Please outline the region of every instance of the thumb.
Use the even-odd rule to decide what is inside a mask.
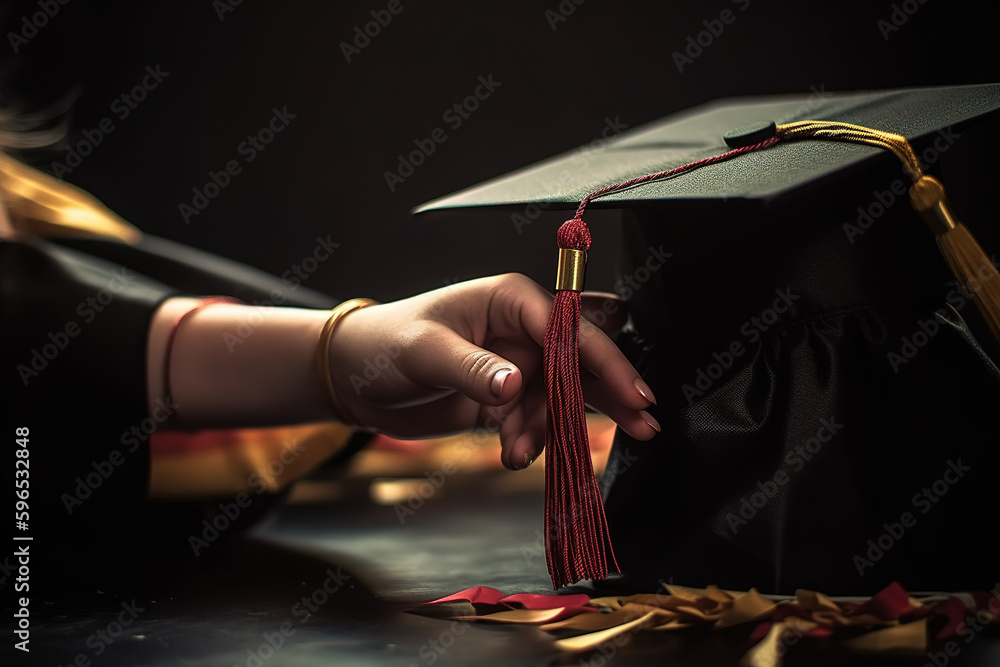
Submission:
[[[501,405],[511,400],[519,391],[522,381],[522,373],[515,364],[498,354],[480,347],[468,341],[446,326],[439,324],[421,338],[420,343],[408,349],[405,358],[401,358],[398,363],[399,367],[412,381],[431,386],[455,389],[474,401],[486,405]]]

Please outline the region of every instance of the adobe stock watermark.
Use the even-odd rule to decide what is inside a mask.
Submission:
[[[804,116],[808,116],[822,107],[833,94],[825,90],[825,83],[821,83],[818,88],[814,85],[809,86],[810,94],[804,103],[797,108],[792,116],[794,118],[800,118]]]
[[[956,627],[957,632],[963,639],[966,646],[974,641],[994,619],[1000,616],[1000,587],[992,589],[990,597],[985,606],[971,612]],[[942,651],[928,651],[926,655],[928,661],[922,667],[946,667],[950,664],[951,660],[959,655],[964,647],[954,640],[950,640],[941,647]]]
[[[491,435],[498,433],[506,416],[502,406],[492,406],[487,411],[487,418],[482,426],[474,429],[471,435],[471,443],[463,442],[459,450],[461,454],[456,460],[444,461],[438,470],[425,472],[426,481],[422,482],[415,488],[411,488],[406,502],[398,502],[392,507],[401,525],[405,524],[407,520],[423,507],[427,500],[431,499],[460,468],[459,464],[466,461],[488,441]]]
[[[171,73],[161,70],[161,64],[154,66],[146,66],[144,74],[133,87],[117,96],[109,105],[110,115],[104,117],[94,127],[82,129],[82,138],[67,146],[63,159],[50,162],[50,169],[56,178],[61,178],[80,166],[85,158],[92,154],[96,148],[102,144],[106,137],[117,129],[115,120],[125,121]]]
[[[631,455],[629,449],[625,447],[624,451],[614,449],[604,470],[603,474],[613,478],[622,474],[639,461],[639,457]],[[521,545],[520,552],[528,567],[537,558],[545,559],[545,533],[537,528],[534,532],[536,538],[533,543]],[[550,535],[555,536],[560,532],[561,522],[567,521],[571,524],[575,521],[577,514],[576,507],[570,509],[569,516],[556,517],[550,528]]]
[[[367,47],[389,26],[393,19],[404,11],[405,7],[401,0],[389,0],[384,9],[370,10],[371,21],[367,21],[363,24],[354,26],[351,42],[341,41],[339,47],[348,64]]]
[[[448,479],[457,472],[458,468],[454,462],[449,460],[444,462],[437,471],[425,471],[425,477],[427,481],[422,482],[415,489],[411,489],[409,496],[405,503],[399,502],[394,505],[394,510],[400,525],[404,525],[409,517],[416,514],[424,505],[427,500],[434,497],[438,490],[442,488]]]
[[[926,4],[927,0],[904,0],[904,2],[891,4],[891,11],[887,19],[882,17],[876,21],[876,26],[883,38],[883,40],[887,42],[893,34],[901,29],[913,15],[915,15],[922,5]]]
[[[438,146],[446,142],[449,136],[443,127],[437,127],[431,131],[426,138],[413,139],[414,148],[405,155],[401,153],[397,156],[398,160],[395,171],[385,170],[383,176],[390,192],[395,192],[396,188],[414,174],[416,169],[425,163],[428,158],[435,152]],[[478,83],[470,94],[447,108],[442,114],[442,121],[453,131],[457,131],[474,112],[480,108],[481,103],[489,99],[503,83],[493,79],[493,73],[477,76]]]
[[[712,354],[713,361],[703,368],[698,368],[693,383],[682,385],[681,390],[690,405],[710,391],[714,385],[748,349],[741,338],[732,342],[726,349]],[[792,294],[790,287],[775,290],[776,297],[770,307],[765,309],[742,324],[739,331],[750,345],[757,343],[767,331],[779,321],[781,315],[788,312],[794,303],[801,295]]]
[[[657,248],[649,245],[646,259],[631,271],[618,278],[614,284],[613,291],[618,295],[619,300],[609,298],[603,299],[600,310],[590,310],[585,313],[586,318],[601,329],[609,319],[620,311],[623,304],[633,297],[635,293],[650,281],[653,275],[664,267],[667,260],[674,254],[666,252],[662,244]]]
[[[39,376],[69,346],[73,339],[81,334],[85,326],[91,324],[110,303],[135,280],[136,276],[123,266],[110,271],[111,278],[101,290],[79,302],[74,310],[81,320],[68,320],[62,327],[46,334],[47,341],[30,350],[29,359],[15,367],[24,386],[28,386],[31,380]]]
[[[420,665],[432,666],[454,645],[457,639],[465,634],[471,626],[469,622],[453,620],[448,627],[441,631],[435,639],[431,639],[420,646],[417,652],[420,662],[411,662],[407,667],[420,667]]]
[[[620,650],[632,641],[636,634],[648,628],[649,624],[638,624],[625,632],[621,632],[603,642],[589,653],[589,657],[580,657],[576,663],[581,667],[607,667],[612,661]],[[658,607],[663,605],[670,597],[661,593],[655,593],[648,606],[644,604],[641,608],[629,611],[621,620],[625,623],[635,621],[649,613],[650,607],[654,606]]]
[[[735,536],[741,528],[747,525],[770,500],[779,494],[782,489],[790,482],[794,474],[800,471],[821,451],[825,444],[830,442],[844,427],[832,416],[821,420],[821,424],[814,435],[785,455],[784,461],[790,472],[783,467],[775,471],[771,479],[756,483],[757,490],[740,498],[738,513],[728,512],[725,517],[731,531]]]
[[[138,605],[134,598],[129,602],[121,602],[121,608],[116,617],[103,628],[97,630],[87,637],[85,644],[89,651],[82,651],[67,663],[67,667],[71,666],[84,667],[91,664],[91,658],[98,658],[133,625],[140,615],[146,608]]]
[[[39,10],[22,16],[18,32],[9,31],[7,37],[14,54],[18,54],[21,48],[37,35],[39,31],[48,25],[49,21],[57,16],[64,5],[68,4],[71,0],[40,0],[36,3]]]
[[[386,371],[401,354],[401,346],[393,343],[379,345],[381,351],[373,357],[364,359],[364,370],[361,374],[353,373],[348,377],[356,396],[360,396],[363,390],[368,387]]]
[[[249,475],[246,485],[254,489],[254,496],[246,492],[240,492],[231,500],[218,502],[217,511],[212,519],[203,519],[200,534],[189,534],[187,542],[196,557],[222,536],[238,519],[244,510],[251,506],[254,497],[277,488],[279,483],[279,478],[284,472],[287,466],[291,465],[306,448],[297,442],[283,442],[283,448],[279,454]]]
[[[578,7],[584,4],[586,0],[561,0],[555,9],[549,9],[544,12],[544,16],[550,28],[553,32],[574,13]]]
[[[860,576],[864,576],[866,570],[872,567],[904,537],[907,530],[913,528],[917,523],[919,516],[910,511],[903,511],[896,521],[883,523],[884,532],[876,537],[868,540],[866,544],[868,550],[853,556],[852,561]],[[911,501],[912,508],[919,511],[919,515],[926,515],[972,468],[962,464],[961,458],[948,460],[941,478],[926,486],[912,496]]]
[[[241,173],[245,165],[254,161],[297,116],[288,112],[286,105],[279,110],[276,106],[272,108],[272,115],[260,129],[248,135],[236,146],[235,151],[238,156],[230,159],[217,171],[212,170],[208,171],[208,180],[200,187],[192,187],[193,196],[190,203],[182,202],[178,205],[178,211],[185,224],[190,224],[191,218],[198,215],[231,184],[233,178]]]
[[[243,0],[213,0],[212,5],[220,22],[224,21],[228,14],[234,12],[238,6],[242,4]]]
[[[849,242],[853,245],[858,237],[862,235],[872,227],[876,221],[880,218],[902,197],[908,193],[912,180],[908,177],[902,177],[893,181],[887,190],[881,191],[876,189],[872,193],[873,201],[866,205],[857,207],[858,216],[855,223],[844,223],[842,227]],[[925,169],[938,161],[943,153],[947,152],[961,136],[950,127],[939,131],[937,136],[932,143],[918,156],[921,166]]]
[[[686,47],[683,53],[675,51],[670,55],[679,73],[683,74],[684,68],[694,63],[725,31],[726,27],[734,23],[738,14],[729,8],[723,8],[719,13],[718,18],[702,20],[702,25],[705,29],[694,35],[688,35],[686,42]],[[740,12],[744,11],[750,6],[750,0],[730,0]]]
[[[648,253],[645,261],[630,272],[624,275],[615,282],[613,290],[624,301],[630,300],[634,295],[638,291],[651,280],[652,276],[664,267],[668,259],[672,257],[673,253],[666,252],[662,244],[657,248],[648,246]]]
[[[232,354],[236,351],[237,347],[250,338],[259,326],[274,314],[274,308],[289,300],[285,289],[276,288],[271,291],[266,299],[255,301],[251,304],[255,309],[248,311],[246,316],[233,330],[224,332],[222,336],[228,350]],[[316,244],[311,251],[295,264],[281,274],[282,282],[288,286],[288,291],[295,291],[317,271],[322,263],[326,262],[342,244],[333,242],[329,234],[325,237],[316,236]]]
[[[807,636],[807,632],[796,625],[786,625],[782,623],[780,640],[776,643],[759,644],[750,651],[754,658],[745,664],[760,665],[781,665],[783,657],[788,653],[789,648],[797,644],[799,640]],[[778,630],[777,623],[772,628],[772,632]]]
[[[950,306],[957,314],[973,299],[973,295],[983,289],[984,284],[996,276],[989,270],[990,266],[1000,269],[995,254],[988,263],[984,261],[971,281],[968,287],[961,285],[954,281],[947,283],[955,285],[946,295],[946,306],[936,309],[928,320],[918,319],[915,330],[908,336],[901,336],[899,349],[890,351],[886,354],[887,361],[895,373],[899,373],[901,368],[913,360],[920,351],[925,348],[949,321],[947,307]]]
[[[620,135],[629,125],[621,121],[617,114],[613,119],[609,117],[604,118],[604,125],[597,137],[576,149],[570,158],[570,164],[582,168],[597,158],[597,154],[605,148],[610,140]],[[523,211],[511,214],[511,221],[517,233],[522,234],[525,227],[530,226],[550,204],[545,201],[528,204]],[[555,181],[542,182],[542,187],[546,192],[555,195],[562,191],[575,180],[574,172],[565,167],[558,175]]]
[[[352,576],[343,572],[339,566],[335,573],[331,567],[325,571],[326,579],[308,595],[303,597],[291,607],[291,614],[296,617],[301,617],[299,624],[304,624],[324,605],[348,583]],[[247,656],[242,664],[246,667],[261,667],[283,647],[288,639],[295,635],[297,629],[291,620],[284,620],[275,631],[265,631],[261,633],[261,641],[257,646],[247,649]],[[233,667],[239,667],[238,663]]]
[[[172,402],[157,398],[149,416],[122,433],[120,439],[123,449],[113,449],[100,461],[92,460],[91,465],[92,471],[83,476],[77,476],[74,481],[76,485],[71,492],[64,492],[60,497],[69,516],[88,499],[125,463],[127,454],[133,454],[160,426],[171,418],[180,406]]]

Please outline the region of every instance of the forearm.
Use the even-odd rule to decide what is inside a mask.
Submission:
[[[268,426],[331,420],[335,418],[323,389],[315,361],[319,333],[329,315],[327,311],[292,308],[262,308],[240,304],[214,303],[198,310],[186,318],[177,329],[168,353],[171,334],[180,316],[201,304],[200,299],[174,298],[165,302],[154,315],[147,347],[147,392],[151,413],[166,404],[171,411],[171,425],[185,429]]]

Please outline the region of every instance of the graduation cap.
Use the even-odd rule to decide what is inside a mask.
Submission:
[[[736,571],[728,585],[766,585],[740,578],[762,577],[773,586],[851,586],[855,579],[838,571],[810,582],[815,564],[790,566],[787,527],[804,525],[792,508],[816,484],[780,484],[770,475],[788,476],[796,439],[821,425],[816,419],[852,414],[859,448],[897,422],[907,395],[955,376],[941,370],[969,362],[966,347],[945,363],[940,349],[915,360],[916,352],[942,328],[967,330],[957,310],[974,301],[987,328],[1000,340],[1000,274],[944,195],[953,173],[964,212],[983,219],[990,211],[980,194],[990,188],[1000,116],[1000,84],[974,86],[720,100],[623,134],[581,160],[569,153],[417,207],[418,214],[500,208],[511,211],[513,222],[530,210],[577,210],[558,230],[559,255],[555,302],[544,346],[549,405],[546,445],[546,526],[549,571],[556,586],[587,578],[603,578],[617,566],[610,538],[627,543],[626,569],[663,577],[679,572],[709,578]],[[619,210],[633,264],[621,275],[632,278],[633,361],[654,385],[671,379],[680,389],[658,407],[673,434],[692,446],[660,475],[712,475],[720,453],[733,454],[737,470],[724,478],[733,487],[714,500],[687,483],[691,501],[708,506],[677,509],[695,518],[670,520],[688,534],[678,540],[655,535],[635,501],[649,502],[658,484],[649,464],[615,471],[605,480],[608,511],[620,514],[609,532],[589,461],[577,350],[579,297],[592,236],[583,215],[596,207]],[[750,509],[770,517],[738,537],[749,512],[737,513],[763,473],[780,500]],[[996,369],[971,333],[963,339],[978,356],[979,405],[1000,394]],[[822,337],[840,327],[834,351],[809,351],[809,366],[789,337],[821,320],[828,329],[800,334]],[[847,511],[853,524],[841,532],[859,536],[880,523],[870,498]],[[930,404],[960,414],[969,392],[939,387]],[[847,395],[867,396],[873,389],[864,379],[867,372],[887,385],[870,400],[883,414],[866,414]],[[899,463],[894,452],[871,454],[885,470],[923,472],[924,462]],[[949,420],[902,432],[939,443]],[[982,412],[958,420],[972,441],[986,432]],[[810,533],[800,554],[830,555],[822,538]],[[642,263],[658,245],[674,252],[670,262]],[[924,217],[941,254],[927,253],[931,236],[912,221]],[[888,499],[892,493],[873,494],[868,477],[851,490]],[[866,322],[844,324],[844,313],[865,313]],[[900,369],[915,361],[920,370],[901,380]],[[848,479],[858,458],[841,461]],[[773,299],[773,307],[761,309],[762,295]],[[810,406],[795,398],[817,394]],[[778,446],[751,447],[770,438]],[[657,544],[670,554],[657,561]],[[595,239],[615,232],[596,228]],[[927,398],[908,405],[919,412]],[[733,557],[746,565],[730,567]]]

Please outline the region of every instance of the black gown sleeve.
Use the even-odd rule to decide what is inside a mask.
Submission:
[[[4,367],[5,416],[8,457],[17,458],[16,429],[27,429],[27,467],[28,490],[26,531],[15,523],[14,532],[31,538],[33,580],[54,582],[76,566],[90,568],[97,554],[122,553],[121,548],[139,521],[147,491],[149,471],[146,394],[146,339],[153,312],[161,302],[177,293],[174,289],[139,274],[132,269],[44,241],[24,242],[0,241],[0,289]],[[134,436],[132,426],[138,427],[141,437]]]
[[[32,593],[41,589],[46,597],[64,596],[72,586],[102,587],[157,571],[191,554],[185,538],[213,507],[207,502],[148,502],[149,434],[162,426],[148,414],[146,391],[146,344],[153,313],[166,298],[185,295],[225,295],[253,304],[331,309],[338,301],[293,279],[282,278],[148,234],[136,245],[96,239],[48,241],[0,241],[0,309],[4,363],[4,425],[12,471],[15,466],[16,428],[28,428],[28,529],[19,533],[32,537]],[[276,503],[279,496],[255,496],[253,506],[242,513],[238,527],[247,526]],[[10,562],[0,559],[0,585],[11,576]],[[15,485],[14,473],[5,475],[4,488]],[[240,533],[235,525],[227,539]]]

